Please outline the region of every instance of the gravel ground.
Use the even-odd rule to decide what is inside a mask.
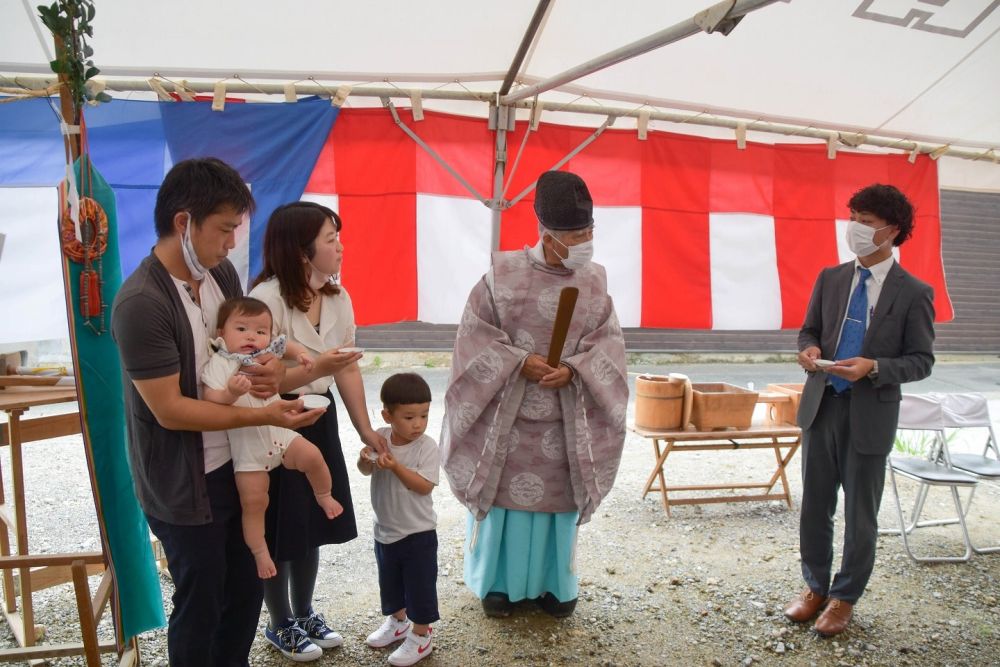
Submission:
[[[439,593],[442,620],[436,624],[435,652],[422,664],[455,666],[528,665],[1000,665],[1000,554],[978,555],[965,564],[916,565],[906,555],[898,536],[882,536],[873,578],[847,634],[825,641],[806,628],[785,621],[782,606],[802,587],[797,550],[797,509],[801,491],[798,453],[788,469],[796,509],[777,502],[676,506],[668,519],[657,497],[640,495],[653,461],[650,443],[630,433],[615,489],[580,535],[577,566],[581,576],[580,599],[575,616],[561,621],[549,618],[532,603],[522,603],[510,620],[484,618],[478,601],[461,583],[465,512],[444,486],[433,493],[439,516]],[[356,473],[351,476],[361,536],[348,545],[323,547],[315,605],[345,637],[344,647],[328,651],[317,664],[385,665],[389,650],[373,650],[364,645],[364,637],[380,623],[367,479]],[[76,436],[27,445],[24,450],[31,553],[98,549],[97,530],[80,438]],[[671,461],[668,478],[697,484],[726,479],[768,478],[773,470],[773,454],[763,451],[691,453]],[[657,367],[640,358],[633,371],[686,371],[697,381],[729,380],[741,384],[799,380],[799,374],[788,364],[715,364]],[[993,416],[1000,415],[1000,364],[992,362],[938,371],[934,379],[907,388],[918,391],[979,390],[989,394]],[[37,622],[47,626],[47,642],[77,641],[73,589],[68,584],[35,594]],[[969,517],[974,542],[1000,542],[1000,487],[981,484]],[[440,433],[443,392],[448,372],[435,356],[417,359],[435,394],[429,433]],[[956,526],[919,530],[918,545],[929,549],[958,548]],[[140,638],[144,664],[166,665],[166,632],[160,629]],[[393,369],[374,355],[364,373],[370,406],[374,407],[380,383]],[[259,638],[250,656],[253,665],[291,665]],[[945,516],[951,499],[939,489],[928,500],[931,516]],[[895,526],[892,496],[888,483],[881,516],[883,526]],[[361,442],[345,429],[344,446],[352,462]],[[0,646],[14,646],[7,624],[0,622]],[[9,450],[1,455],[5,488],[9,491]],[[913,498],[916,485],[900,483],[904,500]],[[171,586],[166,576],[160,578],[168,611]],[[81,659],[53,659],[54,665],[83,665]],[[958,439],[952,446],[976,448],[981,442]],[[103,637],[112,636],[109,619],[100,625]]]

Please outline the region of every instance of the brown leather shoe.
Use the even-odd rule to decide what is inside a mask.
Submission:
[[[784,614],[789,620],[798,623],[803,623],[809,621],[816,615],[826,602],[827,598],[819,595],[807,588],[798,595],[785,609]]]
[[[837,635],[843,632],[851,621],[853,609],[853,604],[834,598],[832,598],[827,606],[814,625],[814,630],[823,637],[829,637]]]

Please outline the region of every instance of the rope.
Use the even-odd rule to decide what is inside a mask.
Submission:
[[[0,86],[0,94],[11,95],[12,97],[6,99],[0,100],[0,103],[6,103],[52,96],[58,92],[62,84],[56,84],[50,85],[43,89],[33,90]]]

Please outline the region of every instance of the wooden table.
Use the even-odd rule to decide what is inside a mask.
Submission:
[[[801,431],[797,426],[786,424],[780,425],[766,424],[753,426],[744,430],[726,430],[698,431],[690,427],[686,430],[656,431],[635,427],[630,428],[636,434],[652,440],[655,464],[646,482],[642,497],[659,490],[665,511],[670,517],[670,506],[677,505],[777,500],[784,500],[791,509],[792,502],[785,470],[801,443]],[[758,482],[700,485],[667,485],[665,479],[665,465],[670,454],[678,452],[732,450],[747,450],[752,449],[773,449],[776,461],[776,469],[767,482]],[[755,489],[761,491],[750,495],[732,494],[720,496],[671,497],[669,493],[725,490],[734,491],[738,489]],[[780,493],[774,488],[779,481],[781,488]]]

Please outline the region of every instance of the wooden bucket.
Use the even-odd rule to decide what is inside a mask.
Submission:
[[[684,410],[685,380],[673,377],[652,375],[640,375],[636,380],[635,423],[637,427],[653,430],[671,430],[681,428]]]

